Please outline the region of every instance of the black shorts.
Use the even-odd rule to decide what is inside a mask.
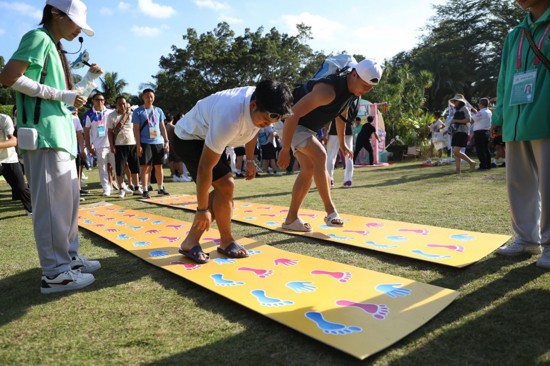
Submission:
[[[245,147],[239,146],[241,147],[234,147],[234,151],[237,157],[238,156],[244,156],[245,154]]]
[[[139,162],[136,147],[136,145],[117,145],[116,148],[115,158],[116,176],[123,176],[126,163],[128,163],[131,174],[139,174]]]
[[[169,162],[180,163],[181,161],[177,155],[174,151],[174,150],[173,146],[170,146],[170,150],[168,156],[168,160]]]
[[[172,139],[172,146],[176,154],[186,166],[192,178],[196,182],[198,171],[198,167],[204,146],[205,142],[204,140],[181,140],[175,134]],[[213,174],[212,180],[215,181],[229,174],[232,174],[232,170],[228,159],[227,158],[225,153],[222,153],[218,162],[212,170]]]
[[[261,145],[262,156],[262,160],[268,160],[275,159],[276,157],[276,151],[274,146],[272,143],[268,143],[264,145]]]
[[[165,153],[164,144],[148,144],[142,143],[141,146],[143,150],[142,156],[139,159],[140,165],[150,165],[151,163],[154,165],[162,165],[164,161],[164,157]]]
[[[455,132],[452,137],[451,146],[454,147],[466,147],[468,142],[468,134],[463,132]]]

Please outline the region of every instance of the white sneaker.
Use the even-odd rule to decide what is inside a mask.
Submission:
[[[87,257],[78,255],[78,256],[72,258],[72,260],[70,264],[72,270],[79,270],[84,273],[91,273],[101,268],[101,265],[99,261],[93,260],[89,260]]]
[[[541,256],[537,261],[536,264],[536,266],[547,269],[550,269],[550,247],[545,247]]]
[[[182,178],[182,182],[190,182],[192,181],[192,177],[186,175],[182,175],[181,180]]]
[[[129,193],[133,193],[133,190],[131,189],[126,185],[124,185],[124,186],[121,190],[121,192]]]
[[[111,192],[110,191],[104,190],[102,194],[102,196],[110,196],[111,194]]]
[[[141,196],[143,194],[143,190],[139,187],[138,188],[134,190],[133,195],[136,196]]]
[[[122,190],[120,190],[119,194],[119,198],[123,199],[124,197],[125,199],[126,191],[124,189]]]
[[[542,253],[541,246],[536,244],[525,244],[515,241],[510,244],[501,248],[497,249],[497,253],[503,255],[511,257],[519,255],[525,253],[533,255],[537,255]],[[550,252],[549,255],[549,261],[550,259]]]
[[[88,176],[83,172],[82,171],[81,179],[83,180],[87,180],[88,178]]]
[[[83,273],[79,270],[68,270],[70,271],[63,272],[52,278],[43,275],[41,281],[41,287],[40,289],[42,294],[47,294],[65,291],[75,290],[83,288],[93,283],[95,279],[93,275],[88,273]]]

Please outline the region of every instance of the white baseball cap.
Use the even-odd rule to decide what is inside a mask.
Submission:
[[[87,13],[87,6],[80,0],[47,0],[47,4],[58,9],[62,12],[66,14],[77,26],[81,28],[84,33],[91,37],[94,36],[95,33],[92,28],[88,25],[86,21]]]
[[[356,70],[357,73],[361,79],[371,85],[377,85],[382,77],[383,71],[383,67],[376,60],[372,59],[365,59],[357,63],[353,63],[349,66]]]

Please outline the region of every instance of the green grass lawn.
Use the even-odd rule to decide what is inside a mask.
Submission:
[[[458,269],[327,242],[275,232],[235,222],[232,227],[236,236],[247,236],[282,249],[407,278],[459,291],[458,299],[427,324],[392,346],[362,362],[260,315],[168,272],[147,263],[88,231],[80,230],[81,253],[102,262],[102,269],[95,273],[96,282],[84,290],[62,294],[41,295],[39,289],[40,273],[30,217],[24,216],[21,202],[13,202],[6,182],[0,182],[0,365],[152,365],[359,365],[529,365],[550,363],[550,341],[548,337],[550,304],[550,273],[535,266],[536,258],[524,256],[511,259],[493,254],[466,268]],[[419,160],[378,168],[356,168],[352,189],[342,189],[343,169],[335,171],[336,188],[331,191],[339,212],[364,216],[491,233],[512,234],[505,185],[505,173],[503,167],[484,172],[454,174],[454,165],[425,168]],[[263,177],[250,181],[236,180],[235,199],[288,206],[295,175],[278,177]],[[116,194],[106,201],[160,215],[192,222],[194,213],[142,203],[130,196],[121,201]],[[84,203],[101,201],[97,170],[89,172],[88,186],[98,194],[90,197]],[[172,183],[168,178],[167,189],[170,193],[195,193],[194,183]],[[313,188],[305,201],[305,207],[322,210],[322,203]]]

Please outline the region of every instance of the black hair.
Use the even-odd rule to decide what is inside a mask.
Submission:
[[[96,98],[98,96],[104,96],[104,95],[103,93],[98,91],[99,92],[97,92],[92,96],[92,100]]]
[[[435,111],[433,114],[436,118],[440,118],[442,115],[443,114],[439,111]]]
[[[355,116],[355,121],[361,121],[361,118],[357,116],[356,118]]]
[[[155,94],[155,91],[154,90],[150,88],[147,88],[142,91],[142,95],[144,95],[146,93],[151,93]]]
[[[268,79],[259,82],[256,86],[256,88],[251,98],[256,102],[256,108],[260,111],[275,113],[282,115],[287,115],[292,113],[293,97],[290,88],[284,83]]]
[[[487,107],[489,106],[489,99],[487,98],[481,98],[478,103],[479,104],[484,106]]]
[[[368,116],[367,118],[367,122],[370,123],[374,121],[374,117],[372,116]]]
[[[115,103],[119,101],[121,99],[126,99],[126,97],[122,95],[120,95],[116,97],[115,102]],[[97,94],[102,94],[100,93],[99,93]],[[94,96],[95,98],[95,95]]]

